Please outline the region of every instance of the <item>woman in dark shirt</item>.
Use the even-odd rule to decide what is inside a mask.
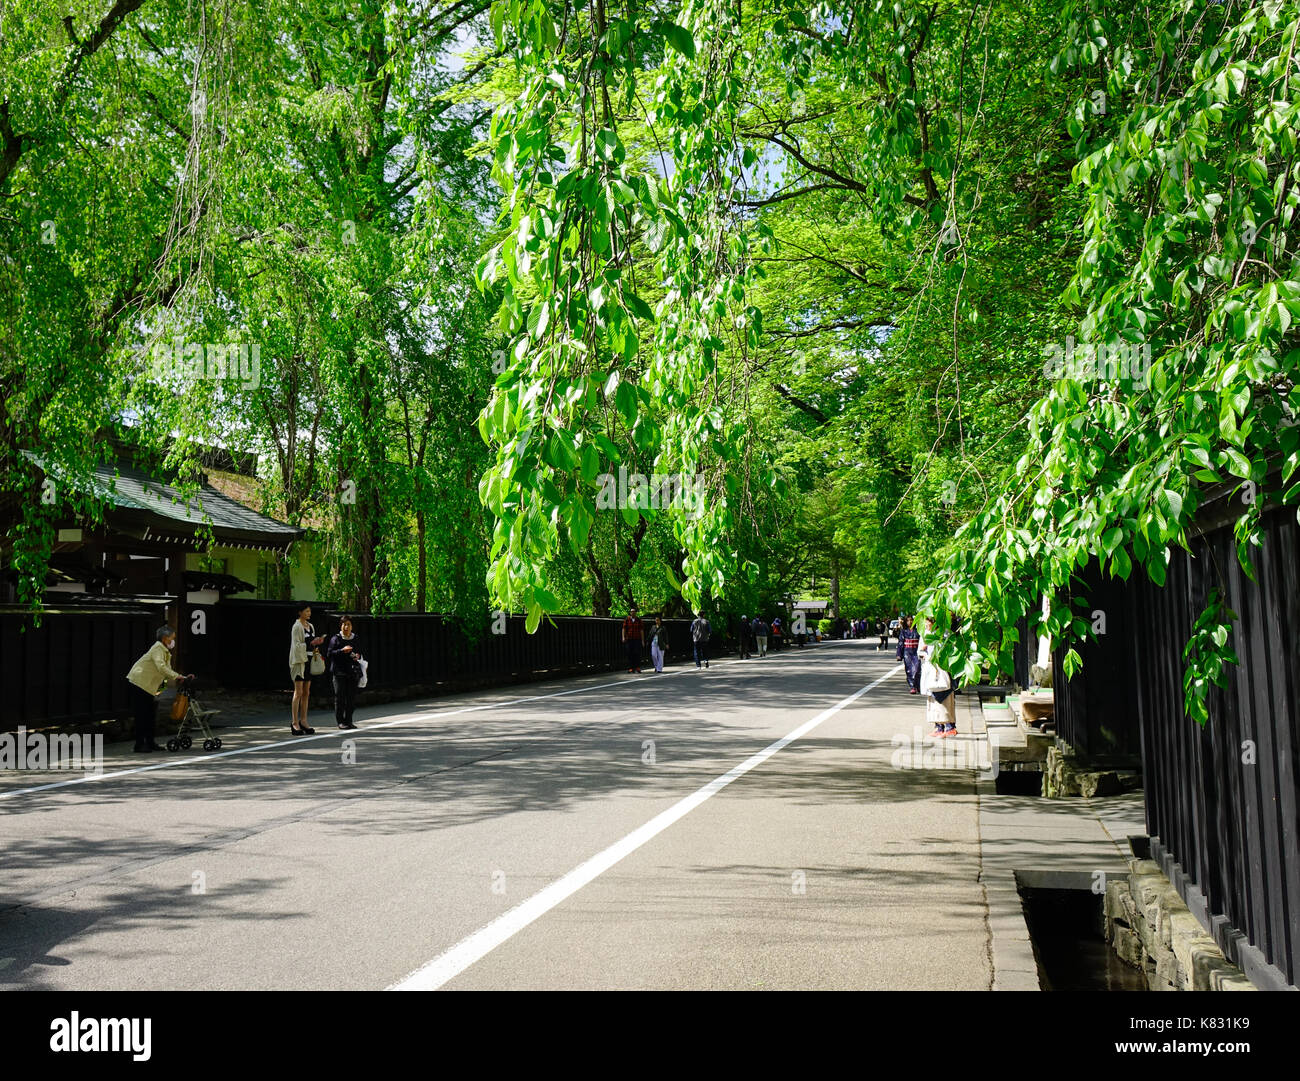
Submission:
[[[331,668],[335,699],[335,711],[338,728],[347,730],[356,728],[352,718],[362,671],[360,660],[359,641],[353,630],[351,619],[345,615],[340,618],[340,631],[332,636],[327,647],[327,654]]]

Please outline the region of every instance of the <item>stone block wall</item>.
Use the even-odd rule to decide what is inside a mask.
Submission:
[[[1110,796],[1141,787],[1141,777],[1131,770],[1101,767],[1076,755],[1072,748],[1058,737],[1053,746],[1048,749],[1043,771],[1042,796],[1049,798]]]
[[[1105,895],[1105,938],[1123,961],[1144,971],[1150,990],[1256,990],[1239,968],[1231,964],[1188,908],[1157,864],[1149,860],[1131,860],[1129,876],[1108,882]]]

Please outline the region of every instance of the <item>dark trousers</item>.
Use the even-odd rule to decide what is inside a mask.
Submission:
[[[750,638],[746,635],[739,636],[739,653],[741,659],[748,659],[751,655],[751,643]]]
[[[347,674],[335,673],[333,677],[333,684],[335,699],[335,715],[337,724],[352,724],[358,690],[357,686],[358,678]]]
[[[634,670],[639,670],[641,666],[641,640],[637,639],[629,638],[626,643],[628,668]]]
[[[151,745],[154,741],[157,709],[157,698],[133,684],[128,682],[134,715],[134,738],[136,747]]]
[[[694,657],[697,668],[704,664],[706,667],[708,663],[707,652],[707,642],[693,642],[693,647]]]
[[[907,683],[909,688],[919,690],[921,663],[918,652],[905,650],[902,657],[905,670]]]

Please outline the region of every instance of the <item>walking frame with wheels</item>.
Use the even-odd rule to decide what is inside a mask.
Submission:
[[[218,709],[204,709],[195,695],[195,677],[190,677],[181,684],[179,693],[186,693],[189,697],[187,708],[178,730],[174,736],[168,739],[166,746],[168,751],[188,750],[192,744],[192,738],[188,733],[195,730],[203,735],[202,750],[207,751],[219,750],[222,745],[221,739],[213,734],[209,720],[222,711]]]

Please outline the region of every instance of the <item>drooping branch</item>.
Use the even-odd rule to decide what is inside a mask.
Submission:
[[[84,40],[79,40],[73,29],[71,17],[65,18],[64,25],[70,39],[76,46],[55,83],[51,113],[57,116],[62,110],[72,89],[77,74],[83,62],[95,54],[115,31],[124,18],[142,6],[145,0],[116,0],[112,8],[103,18],[94,32]],[[23,154],[38,138],[33,132],[16,132],[11,125],[9,101],[0,101],[0,189],[4,188]]]
[[[812,327],[789,331],[773,330],[767,332],[767,336],[773,338],[798,338],[812,336],[834,330],[858,330],[876,327],[887,328],[895,325],[892,321],[880,319],[844,319],[822,323]]]
[[[805,401],[792,393],[789,388],[780,383],[772,383],[774,389],[788,402],[797,408],[815,418],[820,424],[827,424],[831,418],[815,406]]]

